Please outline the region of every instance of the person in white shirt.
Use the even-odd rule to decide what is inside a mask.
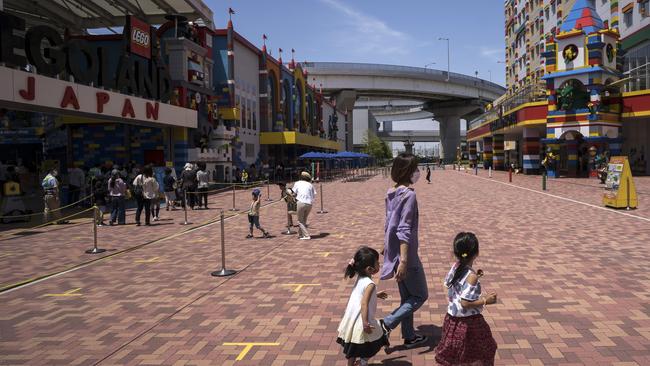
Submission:
[[[316,195],[316,191],[311,183],[311,175],[307,172],[303,171],[300,176],[300,180],[294,183],[292,189],[296,195],[297,205],[297,214],[299,225],[299,238],[302,240],[307,240],[311,239],[310,235],[307,229],[307,220],[312,207],[312,203]]]
[[[82,190],[84,186],[85,180],[85,175],[83,170],[77,166],[73,164],[68,169],[68,182],[69,186],[68,199],[68,205],[76,202],[80,199]]]
[[[151,208],[151,201],[159,195],[159,184],[153,176],[153,169],[149,164],[143,169],[143,173],[138,175],[133,181],[134,191],[134,195],[136,198],[137,203],[136,218],[136,225],[140,227],[140,219],[143,208],[145,212],[145,225],[150,226]]]

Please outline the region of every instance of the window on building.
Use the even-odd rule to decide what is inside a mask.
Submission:
[[[255,150],[255,146],[254,144],[246,143],[246,156],[247,158],[251,158],[254,157]]]
[[[624,23],[627,28],[631,27],[633,23],[633,15],[631,10],[624,12]]]
[[[648,0],[641,0],[639,3],[639,12],[643,18],[648,16],[649,4],[650,1]]]

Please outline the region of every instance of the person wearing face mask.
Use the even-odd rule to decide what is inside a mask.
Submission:
[[[56,224],[64,224],[68,222],[61,219],[61,213],[59,209],[60,205],[59,196],[59,184],[57,178],[58,173],[57,169],[51,169],[41,182],[44,193],[44,221],[48,223],[53,216],[57,220]]]
[[[391,178],[396,184],[388,190],[385,202],[386,206],[385,238],[383,251],[384,259],[380,277],[381,281],[395,277],[401,298],[400,306],[379,322],[385,332],[389,332],[401,323],[401,331],[405,347],[410,349],[427,342],[427,336],[414,333],[413,314],[428,298],[428,291],[424,270],[418,254],[418,223],[419,217],[417,200],[415,192],[412,187],[420,178],[417,159],[414,155],[402,153],[394,159],[391,171]]]

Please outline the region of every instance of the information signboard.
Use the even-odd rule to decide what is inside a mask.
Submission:
[[[635,187],[630,168],[627,156],[614,156],[609,160],[606,182],[606,190],[603,197],[603,205],[615,208],[637,208],[637,197]]]

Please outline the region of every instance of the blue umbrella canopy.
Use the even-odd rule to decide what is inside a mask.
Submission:
[[[334,154],[325,153],[319,152],[309,152],[304,154],[299,157],[301,159],[328,159],[332,158]]]
[[[301,159],[315,159],[320,157],[320,153],[316,152],[309,152],[304,154],[299,157]]]
[[[359,156],[357,154],[357,153],[347,151],[343,151],[336,154],[335,155],[336,158],[349,159],[359,158]]]

